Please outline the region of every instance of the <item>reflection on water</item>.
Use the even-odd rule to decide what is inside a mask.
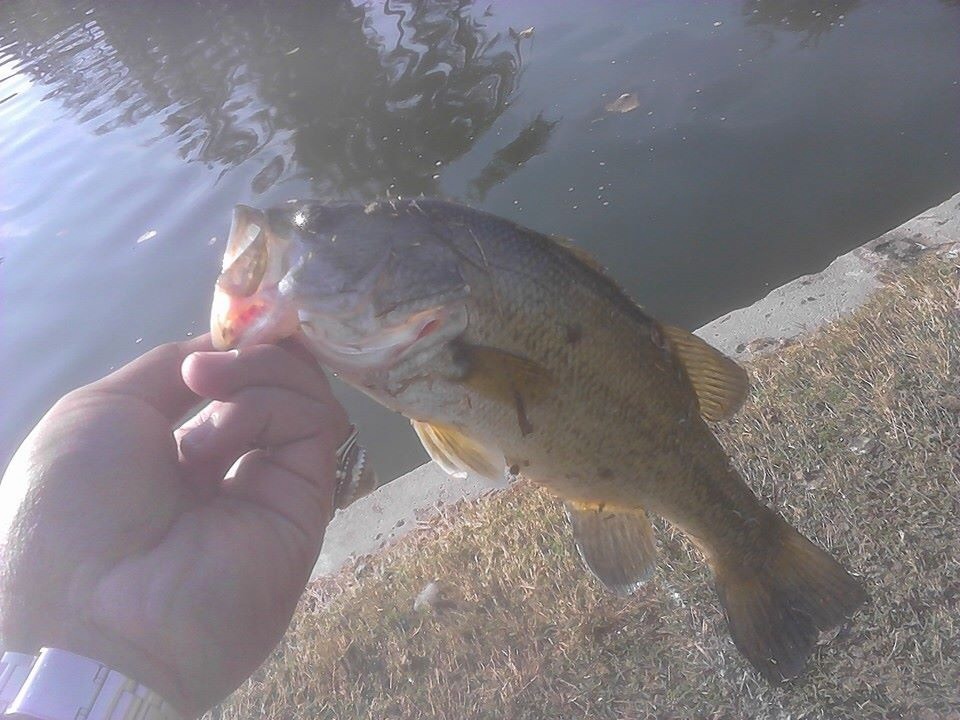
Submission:
[[[262,194],[289,166],[310,179],[318,195],[371,197],[402,187],[406,193],[437,193],[437,167],[461,156],[504,109],[520,70],[519,47],[506,33],[488,28],[491,14],[476,18],[470,3],[399,1],[355,7],[345,2],[288,4],[280,11],[270,0],[239,4],[224,1],[179,5],[174,13],[150,3],[115,3],[70,9],[54,4],[47,15],[38,10],[18,25],[18,43],[9,50],[25,60],[20,70],[53,87],[45,98],[57,100],[100,134],[161,114],[164,131],[175,137],[181,158],[223,168],[238,165],[270,146],[271,159],[254,181],[253,192]]]
[[[763,295],[771,285],[820,268],[834,256],[940,200],[960,185],[958,118],[957,3],[949,0],[886,1],[760,0],[726,3],[451,0],[209,1],[201,3],[21,0],[0,3],[0,373],[13,381],[1,386],[0,463],[54,398],[157,343],[203,330],[231,209],[237,201],[265,207],[295,197],[368,199],[377,196],[440,195],[457,198],[539,229],[575,238],[599,257],[640,301],[669,321],[693,326]],[[405,421],[340,388],[381,475],[393,476],[425,459]]]

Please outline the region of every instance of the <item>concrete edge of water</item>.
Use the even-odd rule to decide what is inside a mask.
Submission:
[[[742,361],[754,354],[779,347],[785,342],[844,316],[863,304],[882,283],[881,274],[927,250],[945,248],[952,253],[960,253],[960,192],[945,201],[865,244],[837,258],[821,272],[800,277],[777,288],[750,306],[730,312],[703,326],[696,333],[715,346]],[[418,523],[444,506],[465,499],[471,499],[498,488],[477,477],[451,478],[431,462],[399,477],[337,515],[329,526],[323,547],[313,572],[313,577],[334,573],[351,557],[373,553],[416,527]]]

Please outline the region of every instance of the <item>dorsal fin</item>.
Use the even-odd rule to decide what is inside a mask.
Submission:
[[[555,235],[550,235],[551,239],[585,265],[602,274],[606,275],[608,270],[588,251],[581,246],[577,245],[570,239]]]
[[[708,420],[715,421],[731,417],[741,406],[749,391],[749,379],[747,373],[735,362],[697,336],[679,328],[663,325],[662,328],[676,355],[684,366],[696,392],[702,416]]]

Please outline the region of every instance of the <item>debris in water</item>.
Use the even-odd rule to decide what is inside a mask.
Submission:
[[[274,158],[255,176],[251,182],[251,188],[255,194],[259,194],[263,192],[273,185],[279,178],[283,172],[285,165],[283,158],[279,155]]]
[[[157,236],[157,230],[149,230],[141,235],[136,241],[137,245],[151,239]]]
[[[609,112],[627,113],[639,108],[639,100],[636,93],[623,93],[617,98],[604,106],[605,110]]]
[[[522,40],[531,38],[533,36],[535,28],[532,26],[520,31],[516,31],[511,28],[510,31],[511,37],[516,40]]]

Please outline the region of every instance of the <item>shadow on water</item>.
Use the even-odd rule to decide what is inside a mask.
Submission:
[[[178,4],[173,12],[166,3],[99,3],[70,9],[55,2],[16,6],[17,44],[7,50],[23,59],[22,71],[53,88],[48,94],[100,135],[160,114],[165,132],[176,139],[181,158],[228,170],[269,147],[271,157],[253,183],[254,193],[262,193],[288,171],[310,179],[318,196],[365,197],[401,192],[405,194],[436,194],[436,168],[461,156],[504,110],[520,75],[519,46],[506,30],[489,27],[490,15],[477,13],[468,2],[392,2],[356,7],[347,2],[278,4],[263,0],[240,4],[221,2]]]

